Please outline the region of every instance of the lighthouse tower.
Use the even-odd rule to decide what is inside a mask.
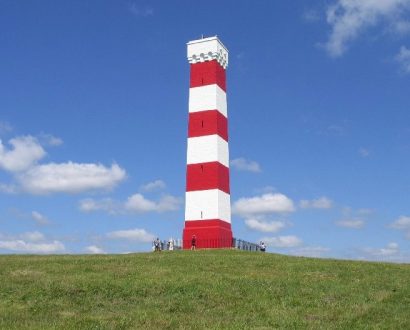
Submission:
[[[220,248],[231,247],[232,241],[230,196],[229,169],[228,128],[226,92],[226,68],[228,64],[228,50],[217,37],[209,37],[188,42],[187,47],[188,60],[190,64],[189,119],[187,154],[185,222],[183,234],[183,246],[185,250],[191,248],[192,239],[195,235],[196,248]]]

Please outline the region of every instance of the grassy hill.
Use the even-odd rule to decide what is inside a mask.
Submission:
[[[173,329],[177,328],[224,329],[318,328],[329,329],[365,328],[370,329],[410,329],[410,265],[314,259],[230,250],[200,250],[122,255],[82,256],[0,256],[0,329]]]

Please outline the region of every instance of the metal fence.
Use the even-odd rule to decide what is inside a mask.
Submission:
[[[253,243],[243,240],[235,238],[233,238],[232,241],[232,247],[240,250],[251,251],[261,251],[261,248],[259,244]]]
[[[232,246],[232,239],[230,238],[219,238],[215,239],[201,238],[196,238],[195,241],[195,246],[197,249],[201,249],[206,248],[204,249],[221,248],[231,248]],[[183,248],[186,249],[191,249],[192,245],[192,239],[186,239],[184,240],[183,241]]]
[[[232,248],[240,250],[251,251],[261,251],[261,246],[258,244],[250,242],[240,239],[236,238],[232,238],[231,242],[215,240],[197,240],[196,245],[199,249],[204,247],[209,248]],[[191,241],[184,242],[180,239],[171,239],[169,240],[163,240],[159,242],[160,250],[181,250],[185,244],[188,249],[191,248]],[[155,251],[155,240],[152,244],[152,250]]]

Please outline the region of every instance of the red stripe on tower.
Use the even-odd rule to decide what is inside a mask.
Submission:
[[[190,88],[196,87],[214,84],[216,84],[222,89],[226,92],[226,73],[224,68],[220,64],[217,60],[213,60],[209,61],[192,64],[190,66]]]
[[[196,247],[201,248],[224,248],[231,247],[232,242],[229,169],[228,128],[226,94],[226,69],[228,62],[228,52],[226,48],[216,36],[192,41],[187,44],[188,58],[190,65],[189,120],[187,151],[187,171],[185,215],[185,225],[183,233],[183,246],[185,250],[191,248],[192,238],[195,237]]]
[[[228,141],[228,127],[227,118],[217,110],[210,110],[206,111],[194,112],[189,114],[189,122],[188,137],[196,137],[216,134],[223,138],[226,141]]]
[[[186,191],[196,191],[212,189],[218,189],[228,194],[230,193],[229,178],[229,168],[225,166],[218,162],[207,162],[209,163],[189,164],[187,166],[187,182]]]

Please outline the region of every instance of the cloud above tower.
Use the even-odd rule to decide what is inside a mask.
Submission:
[[[270,214],[277,213],[287,213],[294,212],[295,210],[294,202],[290,198],[283,194],[279,193],[268,193],[260,196],[256,196],[247,198],[241,198],[233,203],[232,210],[233,213],[241,216],[248,217],[252,215]]]
[[[39,143],[37,139],[31,136],[21,136],[10,139],[8,142],[11,147],[9,149],[0,139],[0,168],[9,172],[19,172],[24,171],[28,169],[34,165],[47,154]]]
[[[256,161],[250,160],[243,158],[237,158],[230,161],[231,168],[232,167],[239,171],[245,171],[257,173],[261,172],[261,168],[259,164]]]
[[[247,227],[253,230],[263,232],[270,232],[274,233],[277,232],[282,229],[286,226],[284,222],[280,221],[267,221],[262,219],[254,218],[250,218],[245,220],[245,223]]]
[[[339,0],[327,7],[326,16],[327,22],[331,28],[328,40],[323,46],[330,56],[335,57],[340,57],[346,52],[350,44],[362,34],[366,29],[380,25],[384,25],[385,29],[393,33],[401,34],[410,32],[410,25],[405,15],[410,9],[410,0]]]
[[[333,201],[326,197],[321,197],[316,199],[310,200],[301,200],[299,204],[301,208],[308,209],[329,209],[333,207]]]
[[[78,163],[68,162],[58,164],[52,163],[36,166],[23,173],[18,175],[17,179],[24,191],[34,194],[67,193],[78,193],[93,190],[108,190],[113,188],[126,177],[126,171],[116,164],[112,164],[110,168],[101,164],[87,163]]]
[[[0,249],[14,252],[27,253],[45,254],[52,253],[60,253],[65,251],[65,247],[63,243],[57,240],[48,240],[43,233],[36,231],[32,232],[26,232],[16,236],[9,236],[0,234]]]
[[[108,213],[112,215],[118,214],[141,213],[149,213],[153,212],[160,213],[175,211],[179,210],[182,201],[180,198],[167,194],[162,195],[156,200],[150,199],[139,193],[135,193],[127,198],[125,201],[119,201],[108,198],[100,199],[100,200],[89,198],[80,201],[79,208],[82,212],[95,212],[100,211]]]

